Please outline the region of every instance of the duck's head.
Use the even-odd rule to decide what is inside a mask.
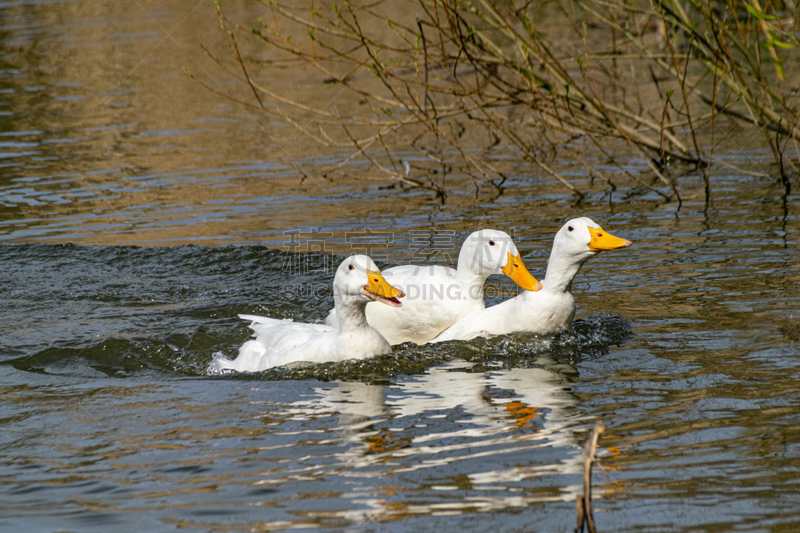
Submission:
[[[464,244],[459,259],[459,268],[467,268],[477,276],[486,276],[494,274],[504,274],[510,278],[522,288],[529,291],[538,291],[543,287],[528,271],[512,239],[507,233],[498,230],[484,229],[470,234]],[[461,267],[462,257],[468,261],[467,265]]]
[[[365,255],[353,255],[342,262],[338,268],[334,280],[334,294],[344,299],[364,302],[377,301],[395,307],[401,307],[401,302],[397,299],[406,296],[403,292],[390,284],[384,279],[380,271],[372,259]]]
[[[570,219],[557,233],[554,242],[554,253],[558,248],[558,253],[580,258],[588,258],[602,251],[627,247],[631,245],[631,241],[617,237],[605,231],[594,221],[586,217]]]

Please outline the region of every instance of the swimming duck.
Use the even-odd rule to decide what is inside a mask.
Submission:
[[[391,352],[391,346],[378,332],[367,323],[365,309],[368,302],[376,302],[398,308],[402,305],[398,299],[404,296],[404,292],[388,284],[375,263],[366,255],[354,255],[342,262],[335,274],[333,288],[335,307],[341,320],[338,327],[315,324],[296,323],[290,319],[279,319],[250,315],[239,315],[242,319],[251,321],[250,327],[254,332],[255,339],[248,341],[240,348],[238,356],[234,361],[217,355],[208,370],[213,374],[233,370],[241,372],[256,372],[298,361],[317,362],[330,362],[354,359],[363,359]]]
[[[486,337],[521,332],[544,334],[554,333],[559,327],[569,327],[573,321],[576,307],[571,291],[573,279],[585,262],[601,251],[627,247],[631,245],[630,241],[616,237],[606,232],[591,219],[584,217],[570,220],[556,233],[542,289],[537,292],[525,291],[517,296],[492,307],[475,311],[444,331],[431,342],[439,342],[449,340],[467,340],[480,336]]]
[[[387,280],[408,295],[402,308],[391,308],[369,303],[366,308],[367,321],[393,345],[410,341],[419,344],[432,340],[443,331],[471,313],[485,308],[484,297],[484,283],[490,275],[503,273],[527,291],[538,291],[542,286],[527,270],[510,236],[502,231],[486,229],[471,233],[463,244],[458,257],[457,269],[435,265],[421,266],[406,265],[389,268],[383,272]],[[335,308],[328,315],[325,323],[334,328],[338,325],[338,312]]]

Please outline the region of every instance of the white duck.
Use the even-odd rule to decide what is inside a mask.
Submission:
[[[631,246],[630,241],[616,237],[606,232],[591,219],[583,217],[570,220],[556,233],[542,289],[537,292],[524,291],[517,296],[492,307],[473,312],[443,332],[430,342],[438,342],[450,340],[467,340],[480,336],[486,337],[521,332],[544,334],[554,333],[559,327],[569,327],[573,321],[576,307],[571,291],[573,279],[587,260],[602,251]]]
[[[419,344],[432,340],[443,331],[471,313],[485,308],[484,297],[484,283],[490,275],[503,273],[527,291],[538,291],[542,286],[527,270],[510,236],[505,232],[487,229],[475,232],[468,236],[463,244],[458,258],[457,269],[441,266],[420,266],[406,265],[389,268],[383,272],[389,282],[406,293],[407,297],[402,308],[397,309],[371,304],[366,307],[367,321],[393,345],[410,341]],[[326,324],[333,327],[338,325],[338,312],[335,308],[327,315]]]
[[[335,275],[333,286],[335,308],[342,319],[336,328],[320,324],[295,323],[290,319],[278,319],[249,315],[240,315],[241,319],[250,320],[255,339],[247,342],[240,348],[238,356],[234,361],[218,355],[212,362],[208,372],[213,374],[231,370],[243,372],[256,372],[298,361],[317,362],[330,362],[354,359],[363,359],[391,352],[391,346],[377,331],[368,325],[365,315],[365,307],[368,302],[376,301],[394,307],[403,305],[396,299],[403,297],[404,293],[386,282],[375,263],[366,255],[354,255],[342,262]]]

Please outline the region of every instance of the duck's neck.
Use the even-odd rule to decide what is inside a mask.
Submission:
[[[368,302],[359,299],[355,300],[339,294],[334,294],[335,306],[339,321],[339,326],[342,331],[350,331],[369,328],[365,313],[365,309]]]
[[[555,244],[549,259],[545,278],[542,284],[545,291],[552,292],[558,292],[562,293],[571,292],[573,279],[580,270],[583,264],[590,257],[588,254],[574,255],[562,250]]]
[[[489,276],[493,273],[481,267],[481,263],[480,258],[475,255],[479,252],[472,247],[462,248],[458,258],[456,275],[459,285],[468,289],[470,299],[478,299],[482,301],[484,297],[484,285]]]

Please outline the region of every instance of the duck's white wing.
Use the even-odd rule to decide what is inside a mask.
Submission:
[[[238,315],[241,319],[251,321],[250,327],[254,332],[254,336],[266,346],[277,346],[280,342],[280,347],[285,349],[301,344],[322,333],[332,332],[336,329],[323,324],[315,324],[297,323],[290,319],[277,319],[253,315]]]
[[[455,323],[429,342],[433,343],[451,340],[468,340],[478,337],[488,337],[512,333],[519,330],[519,314],[520,295],[491,307],[474,311]]]
[[[539,334],[553,334],[560,328],[568,328],[572,322],[575,312],[574,298],[571,293],[553,293],[546,290],[536,292],[525,291],[515,297],[494,306],[472,312],[436,337],[431,343],[452,340],[468,340],[478,337],[489,337],[524,332]]]
[[[312,361],[326,352],[326,348],[338,330],[325,325],[297,323],[290,319],[277,319],[253,315],[239,315],[242,319],[251,321],[250,327],[254,332],[254,338],[246,342],[240,347],[238,357],[234,360],[227,359],[220,354],[215,356],[209,369],[209,373],[223,373],[230,370],[241,372],[256,372],[295,361],[306,360]],[[303,360],[300,350],[309,357]]]
[[[488,337],[492,336],[491,329],[486,327],[486,319],[492,315],[486,315],[487,309],[475,311],[460,320],[448,328],[441,332],[438,336],[431,340],[427,341],[428,344],[454,340],[469,340],[478,337]]]

